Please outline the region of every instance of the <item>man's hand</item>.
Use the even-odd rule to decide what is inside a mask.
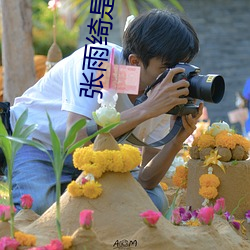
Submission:
[[[151,91],[146,101],[142,103],[150,115],[152,117],[156,117],[169,111],[175,106],[180,105],[187,104],[188,100],[184,96],[188,96],[189,92],[188,88],[190,83],[184,79],[174,82],[173,81],[174,76],[179,73],[184,72],[184,69],[179,67],[171,69],[161,83],[157,84]]]

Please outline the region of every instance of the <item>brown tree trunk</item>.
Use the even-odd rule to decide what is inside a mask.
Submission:
[[[1,0],[2,6],[2,24],[3,28],[2,37],[2,55],[4,71],[4,100],[8,101],[12,104],[15,97],[19,96],[29,87],[35,83],[35,70],[33,56],[34,58],[34,53],[32,41],[32,11],[31,4],[32,0]]]

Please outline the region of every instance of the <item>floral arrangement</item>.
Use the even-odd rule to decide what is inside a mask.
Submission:
[[[202,205],[205,206],[208,204],[210,199],[214,199],[217,197],[218,193],[217,189],[220,184],[220,180],[219,179],[216,175],[212,173],[214,168],[210,167],[208,169],[208,174],[204,174],[200,176],[199,181],[200,185],[199,194],[205,199]]]
[[[84,196],[93,199],[99,197],[102,192],[101,184],[95,180],[99,178],[106,172],[117,172],[124,173],[129,171],[140,165],[141,161],[141,154],[138,148],[131,145],[125,144],[124,145],[118,144],[110,133],[101,133],[96,138],[93,144],[87,147],[80,147],[75,150],[73,154],[73,163],[76,168],[83,171],[83,177],[79,182],[73,181],[68,185],[68,191],[73,197]],[[118,96],[114,90],[109,90],[109,91],[102,89],[102,99],[98,96],[98,101],[101,105],[101,107],[93,113],[94,119],[99,126],[107,126],[115,122],[120,122],[120,114],[116,111],[115,107]]]
[[[198,137],[195,138],[191,146],[190,151],[190,155],[192,159],[197,159],[206,160],[206,156],[212,154],[222,161],[227,162],[235,160],[246,160],[248,157],[248,153],[250,149],[250,141],[242,135],[237,134],[231,129],[227,123],[223,122],[215,123],[208,127],[209,128],[205,132]]]

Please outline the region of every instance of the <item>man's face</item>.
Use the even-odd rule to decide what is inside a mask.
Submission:
[[[149,64],[146,70],[142,63],[140,63],[141,68],[140,81],[140,90],[144,90],[146,87],[147,86],[154,82],[158,76],[166,70],[166,66],[163,63],[161,59],[157,58],[152,58],[149,62]]]

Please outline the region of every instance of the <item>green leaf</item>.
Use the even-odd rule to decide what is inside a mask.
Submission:
[[[26,109],[21,115],[17,121],[13,132],[12,135],[16,137],[20,137],[18,136],[20,135],[26,121],[28,117],[28,109]]]
[[[20,133],[19,138],[26,138],[37,128],[37,124],[32,124],[34,125],[31,125],[27,127],[22,131]],[[12,149],[14,155],[22,146],[22,144],[20,143],[12,143]]]
[[[10,159],[11,159],[12,155],[12,149],[11,151],[12,146],[10,141],[5,137],[8,136],[7,130],[6,129],[3,123],[2,124],[2,119],[0,119],[0,148],[2,148],[2,150],[5,156],[7,162],[7,164]]]
[[[70,129],[64,141],[64,146],[63,148],[65,152],[67,148],[75,141],[77,134],[81,128],[82,129],[86,124],[86,119],[82,119],[78,121],[70,128]]]
[[[60,140],[58,136],[53,128],[51,119],[50,118],[48,112],[47,115],[49,123],[50,137],[51,137],[52,147],[54,160],[53,161],[54,170],[57,176],[61,171],[60,172],[61,164],[61,147]]]
[[[52,162],[52,160],[51,155],[49,153],[46,147],[41,143],[37,141],[30,140],[25,138],[20,138],[11,136],[7,136],[6,138],[12,141],[14,141],[21,144],[27,144],[27,145],[35,147],[43,152],[44,152],[48,155]]]
[[[174,209],[175,209],[176,205],[176,199],[178,195],[180,188],[178,188],[176,192],[173,200],[171,205],[167,211],[165,215],[165,218],[169,220],[170,220]]]

